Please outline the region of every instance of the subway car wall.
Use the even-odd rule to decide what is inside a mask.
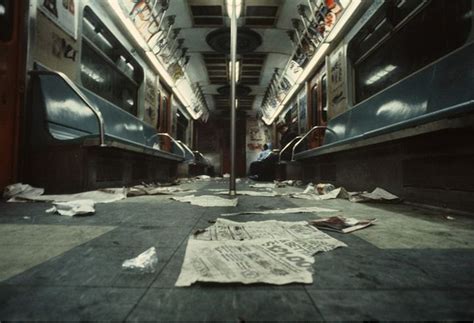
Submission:
[[[341,0],[337,1],[271,1],[244,2],[238,22],[236,108],[236,176],[251,176],[250,165],[265,140],[273,144],[271,158],[265,161],[266,180],[300,179],[307,182],[328,182],[354,190],[370,190],[381,186],[411,202],[474,211],[474,191],[472,163],[474,159],[471,142],[473,138],[474,29],[472,0],[380,1]],[[47,192],[72,192],[112,186],[128,186],[144,182],[170,182],[177,178],[204,174],[221,175],[231,172],[229,20],[225,2],[108,0],[100,1],[32,1],[24,9],[15,1],[1,0],[6,12],[1,14],[0,99],[2,118],[2,148],[1,181],[2,186],[20,181],[45,188]],[[23,56],[17,54],[23,47],[28,49]],[[257,123],[261,131],[251,130]]]

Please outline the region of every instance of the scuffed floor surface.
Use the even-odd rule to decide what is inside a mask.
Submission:
[[[310,201],[279,197],[240,196],[238,207],[205,208],[171,200],[166,196],[144,196],[96,206],[96,214],[88,217],[69,217],[46,214],[49,203],[0,203],[0,320],[57,320],[121,320],[136,321],[151,320],[182,321],[225,320],[232,321],[271,320],[474,320],[474,218],[421,209],[401,204],[357,204],[344,200]],[[349,246],[315,256],[313,285],[292,284],[283,286],[226,284],[198,284],[185,288],[174,287],[183,261],[188,236],[197,229],[206,227],[222,213],[295,207],[316,206],[341,210],[336,214],[360,219],[377,217],[377,225],[348,235],[328,233]],[[152,246],[156,247],[159,259],[156,273],[139,274],[121,269],[122,261],[136,256]],[[234,221],[253,221],[273,219],[288,221],[308,220],[335,214],[240,215],[229,218]],[[227,189],[225,180],[184,184],[185,188],[198,189],[197,195],[212,195],[217,188]],[[242,182],[237,189],[255,191]]]

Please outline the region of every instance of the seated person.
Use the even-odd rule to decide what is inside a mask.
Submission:
[[[256,180],[263,181],[271,181],[275,179],[275,174],[276,164],[278,160],[278,154],[272,152],[271,148],[271,144],[265,144],[262,151],[258,156],[256,161],[252,162],[250,165],[249,174],[249,178]]]

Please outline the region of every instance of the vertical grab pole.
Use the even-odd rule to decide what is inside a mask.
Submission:
[[[231,2],[231,29],[231,44],[230,48],[231,64],[231,125],[231,135],[230,133],[231,140],[230,147],[231,153],[230,172],[229,195],[234,196],[236,195],[236,187],[235,168],[236,132],[236,101],[235,103],[236,95],[235,91],[236,83],[236,56],[237,34],[236,0],[226,0]]]

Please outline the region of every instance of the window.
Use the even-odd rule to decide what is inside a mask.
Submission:
[[[178,110],[177,127],[177,139],[182,141],[186,143],[186,131],[189,123],[188,119],[184,116],[182,112]]]
[[[472,14],[472,0],[458,0],[454,1],[440,0],[423,1],[415,0],[391,0],[384,3],[380,11],[371,18],[364,28],[362,28],[349,45],[349,57],[354,67],[356,103],[361,102],[461,46],[465,43],[470,33]]]
[[[88,6],[84,10],[81,67],[81,78],[83,86],[100,96],[132,114],[137,116],[137,104],[138,90],[143,78],[143,70],[140,66],[119,42],[92,11]]]
[[[13,32],[14,0],[0,0],[0,42],[7,42],[11,40]]]

